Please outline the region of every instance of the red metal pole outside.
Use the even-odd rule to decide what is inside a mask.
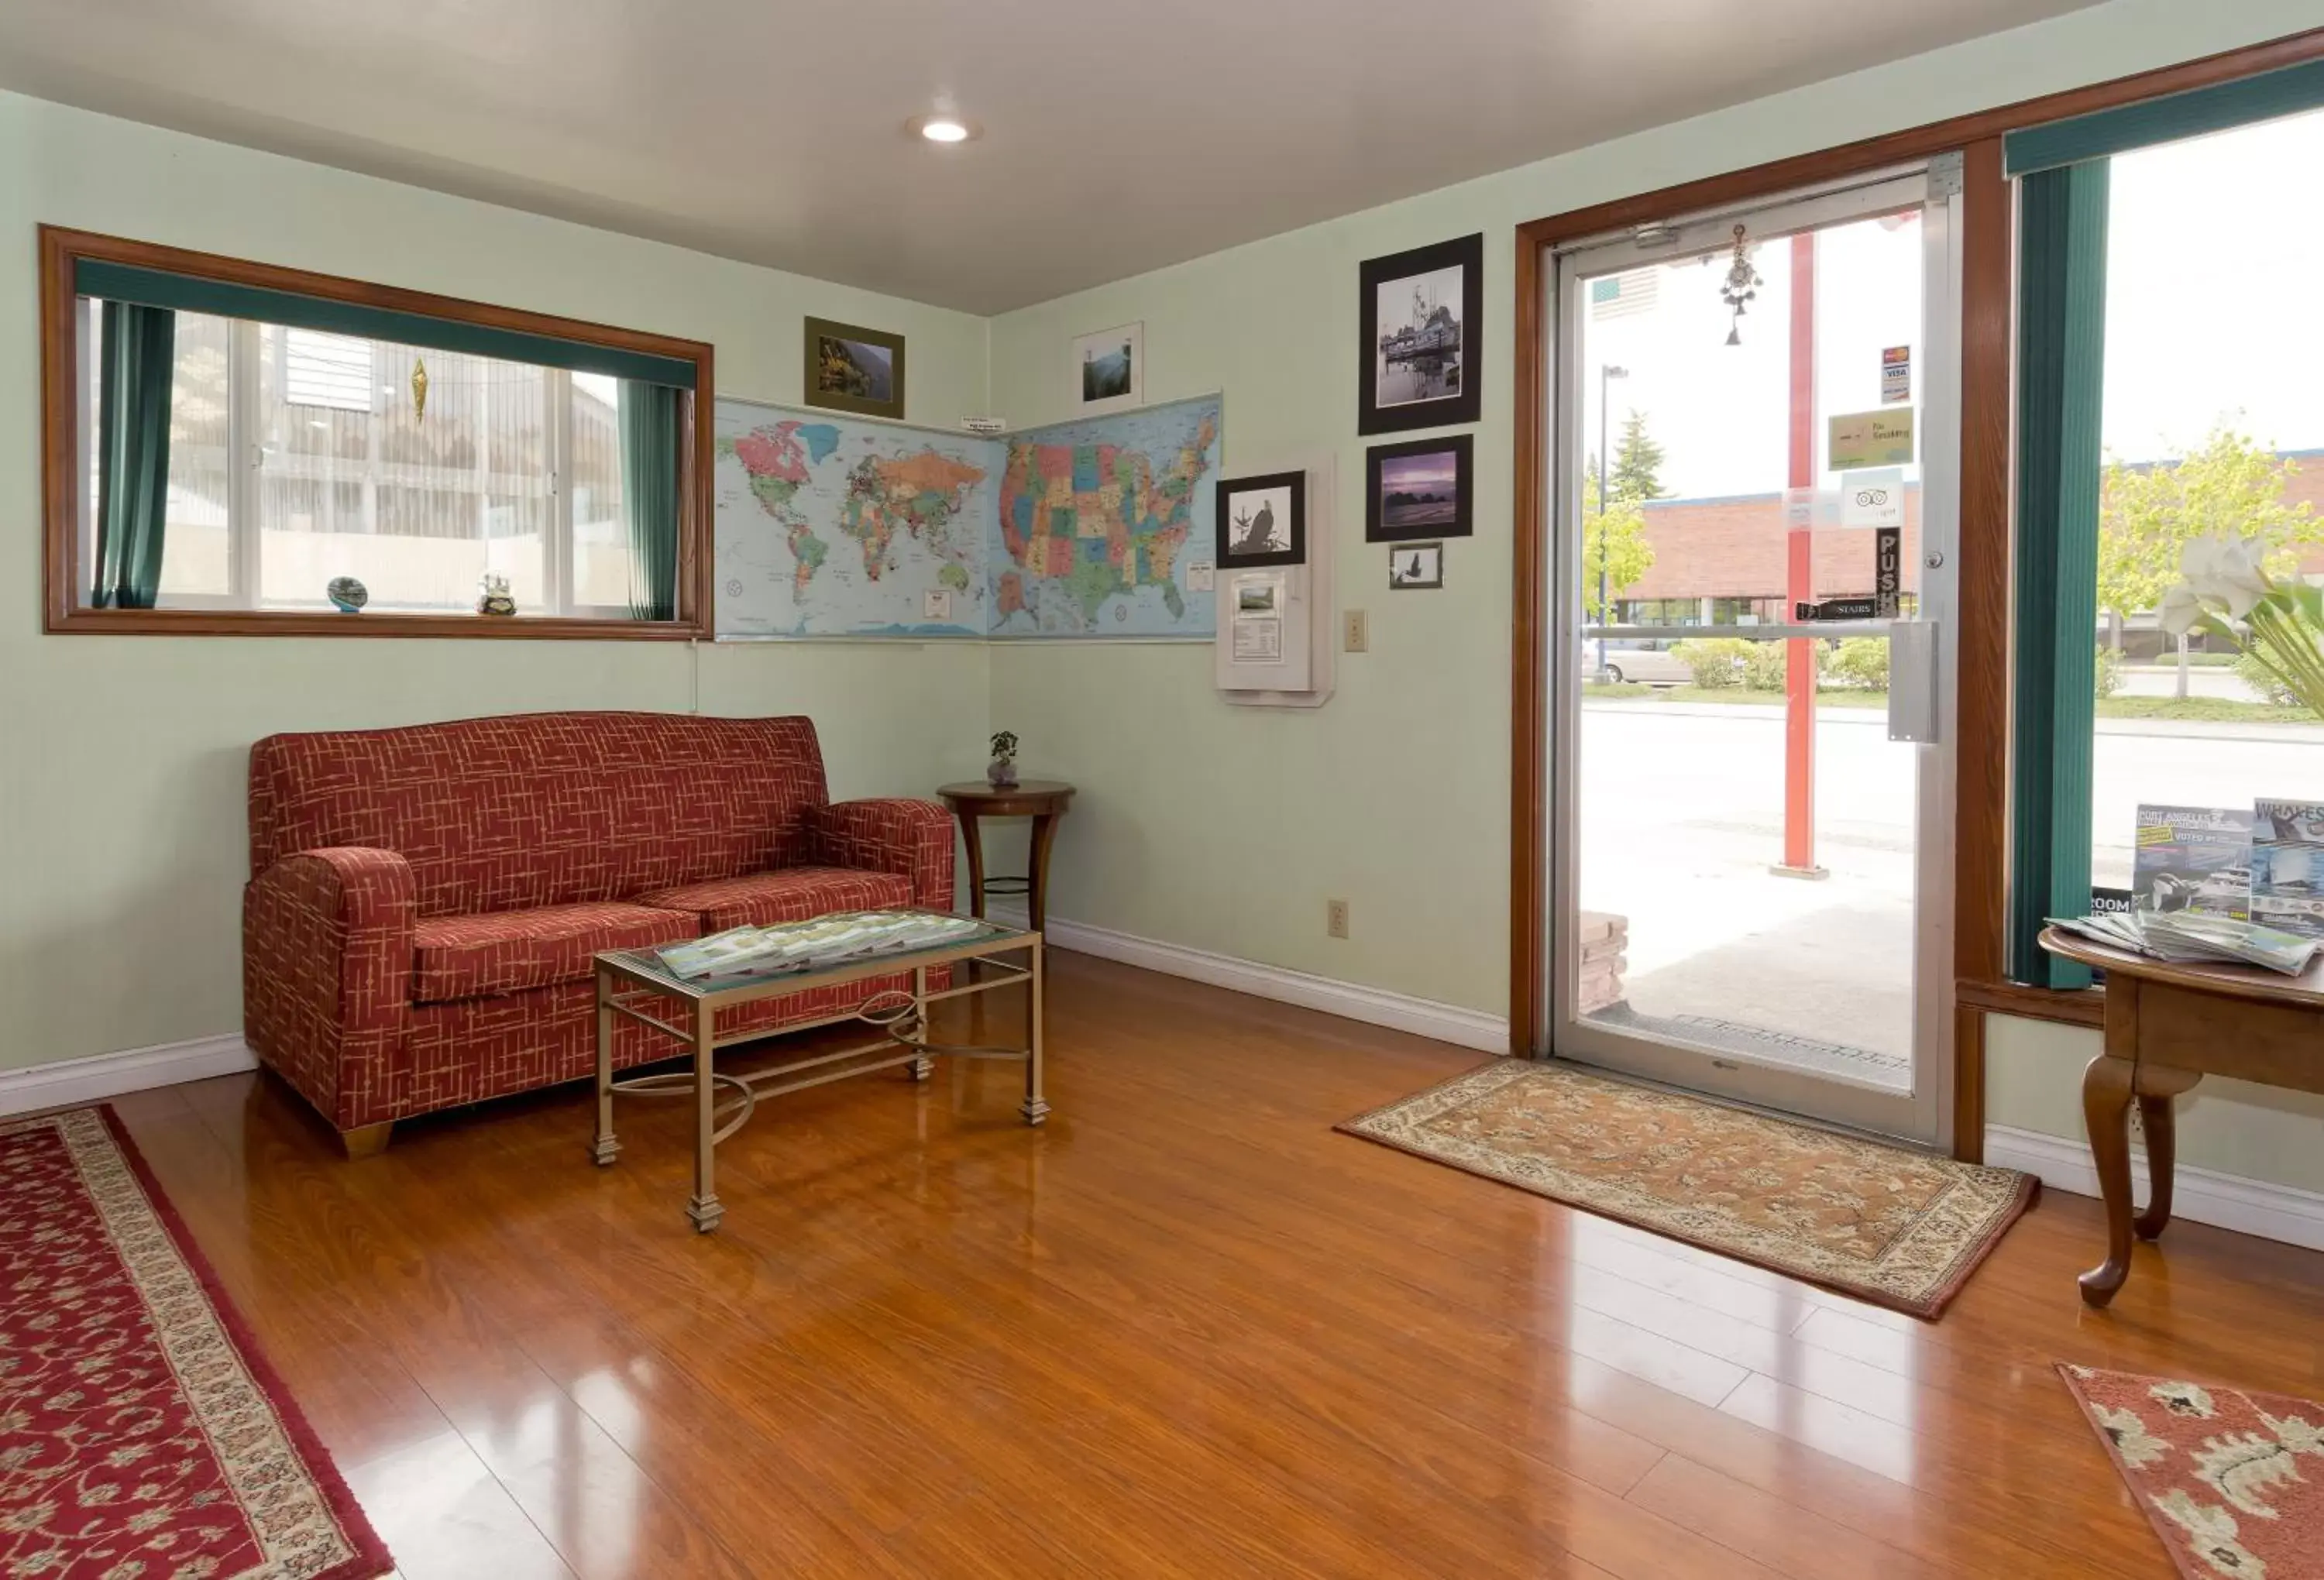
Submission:
[[[1785,778],[1784,853],[1777,873],[1814,877],[1824,876],[1815,860],[1813,795],[1816,674],[1813,639],[1795,637],[1786,642]],[[1795,500],[1810,497],[1818,481],[1815,464],[1815,238],[1812,232],[1793,236],[1791,264],[1789,483]],[[1787,531],[1787,616],[1796,618],[1795,605],[1814,599],[1812,512],[1810,522],[1794,521]]]

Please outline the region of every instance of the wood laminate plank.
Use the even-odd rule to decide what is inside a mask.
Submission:
[[[2162,1575],[2162,1557],[2048,1367],[2057,1357],[2314,1393],[2323,1257],[2178,1225],[2108,1314],[2084,1314],[2071,1289],[2098,1223],[2086,1204],[2054,1199],[2016,1226],[1942,1322],[1928,1325],[1342,1134],[1331,1124],[1478,1064],[1476,1053],[1064,954],[1054,971],[1050,1124],[1023,1127],[1011,1069],[944,1065],[925,1087],[874,1078],[772,1101],[721,1151],[724,1225],[699,1237],[683,1217],[689,1161],[684,1104],[624,1103],[617,1167],[588,1164],[589,1097],[576,1088],[404,1125],[382,1158],[354,1165],[277,1082],[242,1076],[122,1101],[124,1118],[413,1579],[452,1575],[1371,1575],[1662,1576]],[[996,1001],[985,1033],[1005,1038],[1015,1009]]]

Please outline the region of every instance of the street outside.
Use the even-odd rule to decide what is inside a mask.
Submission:
[[[1628,918],[1627,1002],[1638,1016],[1703,1018],[1869,1051],[1891,1061],[1903,1085],[1911,1050],[1916,747],[1888,741],[1880,709],[1821,708],[1816,732],[1816,859],[1830,874],[1820,881],[1775,876],[1769,868],[1783,856],[1784,708],[1626,700],[1585,702],[1582,712],[1581,905]],[[2094,746],[2094,883],[2128,886],[2137,804],[2248,805],[2257,795],[2324,796],[2324,726],[2101,720]]]

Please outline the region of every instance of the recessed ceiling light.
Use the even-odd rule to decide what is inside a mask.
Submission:
[[[918,118],[908,124],[908,129],[928,141],[940,143],[952,144],[972,140],[980,134],[980,128],[955,115],[932,115]]]

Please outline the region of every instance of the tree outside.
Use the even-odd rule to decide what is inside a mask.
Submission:
[[[1590,620],[1602,623],[1609,616],[1608,605],[1644,577],[1655,560],[1646,529],[1643,502],[1665,495],[1659,474],[1665,451],[1647,434],[1645,417],[1634,409],[1624,419],[1620,442],[1615,453],[1609,496],[1601,491],[1598,462],[1591,461],[1585,476],[1582,574],[1585,612]],[[1600,600],[1601,571],[1604,599]]]
[[[2292,573],[2300,547],[2324,542],[2324,527],[2307,504],[2287,505],[2282,499],[2285,484],[2298,466],[2229,427],[2214,429],[2201,447],[2173,465],[2110,463],[2104,473],[2098,556],[2098,606],[2119,621],[2158,606],[2164,590],[2179,580],[2181,555],[2188,542],[2212,535],[2259,539],[2268,549],[2267,568],[2273,576]],[[2180,638],[2179,697],[2187,696],[2187,638]]]

